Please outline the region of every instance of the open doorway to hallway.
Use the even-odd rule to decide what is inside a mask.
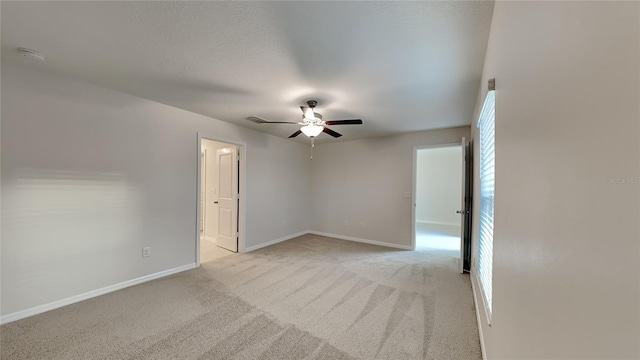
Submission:
[[[242,146],[235,144],[200,137],[199,144],[200,155],[199,170],[199,185],[198,250],[199,263],[205,263],[239,252],[239,237],[240,233],[239,220],[242,214],[240,204],[240,194],[241,168],[240,163]]]
[[[462,200],[462,183],[463,179],[462,164],[462,145],[448,145],[450,146],[421,148],[417,149],[416,157],[415,184],[415,240],[416,250],[440,251],[449,254],[453,257],[460,258],[461,234],[461,221],[460,216],[456,211],[460,208]]]

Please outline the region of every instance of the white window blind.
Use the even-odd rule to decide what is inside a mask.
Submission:
[[[492,283],[493,249],[494,207],[495,177],[495,91],[488,91],[478,123],[480,135],[480,225],[479,248],[478,275],[485,300],[488,313],[490,315],[492,311]]]

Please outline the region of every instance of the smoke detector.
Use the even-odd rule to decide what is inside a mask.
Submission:
[[[44,56],[38,52],[34,50],[25,48],[17,48],[18,52],[25,58],[39,62],[44,62],[45,60]]]

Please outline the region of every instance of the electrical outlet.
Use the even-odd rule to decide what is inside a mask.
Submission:
[[[150,257],[151,255],[151,247],[146,247],[142,248],[142,257]]]
[[[350,225],[349,224],[349,223],[346,219],[344,222],[345,227],[346,226]]]

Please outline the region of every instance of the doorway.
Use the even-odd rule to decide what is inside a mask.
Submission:
[[[413,181],[414,185],[413,206],[413,248],[418,251],[424,251],[435,252],[443,256],[450,256],[459,262],[460,272],[463,272],[464,254],[464,219],[460,216],[466,212],[464,204],[465,198],[465,159],[466,143],[464,138],[462,143],[446,145],[414,147],[414,168]]]
[[[244,250],[244,169],[243,152],[245,147],[243,143],[235,142],[198,134],[198,178],[197,185],[198,191],[196,253],[196,261],[197,265],[215,260]]]

